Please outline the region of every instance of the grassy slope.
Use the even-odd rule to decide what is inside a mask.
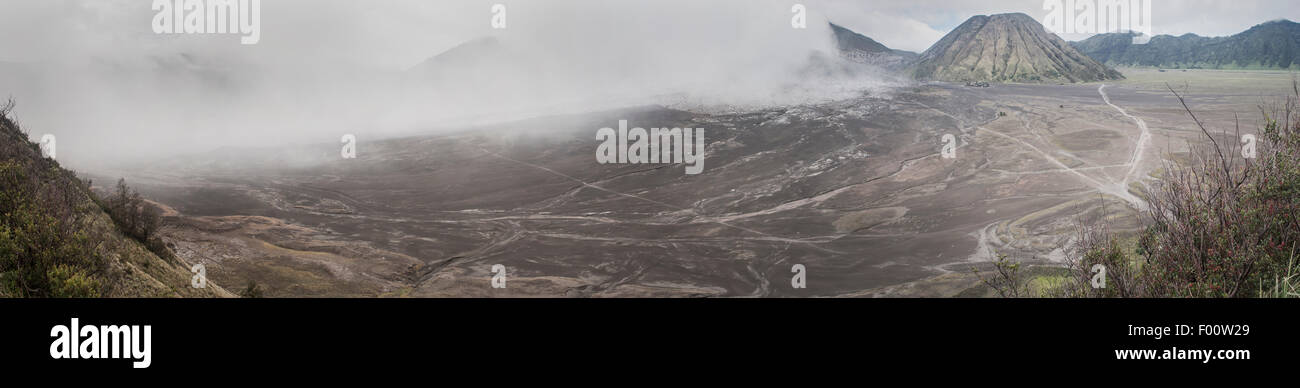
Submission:
[[[42,157],[38,145],[29,141],[18,125],[6,117],[0,117],[0,164],[6,164],[26,175],[39,178],[31,181],[34,185],[49,186],[70,191],[70,202],[77,221],[70,228],[89,237],[98,257],[91,260],[89,276],[100,284],[98,295],[106,297],[232,297],[231,293],[210,281],[204,289],[191,288],[190,283],[192,275],[185,263],[163,259],[151,252],[141,243],[123,234],[110,218],[92,198],[89,190],[72,171],[61,168],[56,161]],[[15,297],[15,291],[0,287],[0,297]],[[38,192],[52,187],[33,187]],[[39,208],[43,211],[53,213],[55,209]],[[11,214],[0,214],[1,218]]]

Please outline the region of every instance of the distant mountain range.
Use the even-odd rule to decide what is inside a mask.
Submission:
[[[839,58],[854,63],[874,66],[896,74],[913,76],[919,79],[958,82],[978,81],[999,82],[1082,82],[1122,78],[1120,74],[1080,53],[1056,35],[1046,32],[1038,22],[1025,14],[1003,14],[990,16],[975,16],[950,33],[923,54],[890,48],[869,37],[832,22],[828,23]],[[436,83],[441,91],[453,85],[469,85],[479,89],[519,70],[516,56],[519,52],[495,38],[488,37],[470,41],[434,56],[408,70],[407,75],[413,85]],[[824,57],[814,55],[804,73],[852,73]]]
[[[1073,47],[1102,63],[1113,66],[1157,67],[1166,68],[1251,69],[1287,69],[1300,64],[1300,24],[1287,20],[1278,20],[1257,25],[1239,34],[1223,37],[1203,37],[1191,33],[1179,36],[1161,35],[1153,37],[1145,44],[1133,44],[1134,33],[1117,33],[1099,34],[1085,40],[1071,43]]]

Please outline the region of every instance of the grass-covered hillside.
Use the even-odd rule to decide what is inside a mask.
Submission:
[[[205,288],[192,288],[190,267],[174,257],[152,233],[157,227],[157,213],[122,184],[117,194],[101,199],[91,191],[89,185],[51,159],[43,156],[38,144],[32,142],[11,114],[13,102],[0,104],[0,297],[226,297],[232,294],[208,281]]]

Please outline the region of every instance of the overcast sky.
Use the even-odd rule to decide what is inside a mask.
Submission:
[[[723,29],[738,16],[779,20],[788,17],[790,1],[757,0],[638,1],[506,0],[477,1],[453,0],[263,0],[263,42],[253,47],[240,47],[224,37],[157,37],[149,29],[151,0],[0,0],[0,60],[25,60],[110,51],[141,52],[198,47],[205,52],[230,52],[263,60],[290,58],[355,62],[386,66],[412,65],[434,53],[473,38],[491,34],[487,19],[491,4],[506,3],[510,22],[522,30],[573,28],[577,24],[633,17],[646,13],[678,19],[659,21],[663,29],[673,28],[675,24],[716,19]],[[892,47],[920,52],[971,15],[1021,11],[1042,21],[1046,13],[1041,0],[803,0],[816,20],[818,16],[842,24]],[[1281,18],[1300,19],[1300,6],[1293,0],[1147,0],[1152,2],[1154,34],[1188,34],[1216,36],[1238,33],[1258,23]],[[1087,36],[1065,36],[1070,41]],[[618,28],[618,23],[608,23],[610,28]],[[682,19],[688,13],[697,17]]]
[[[811,52],[832,50],[826,20],[841,24],[894,48],[920,52],[972,15],[1022,11],[1041,21],[1046,15],[1042,0],[914,0],[896,1],[806,0],[808,29],[790,29],[791,0],[262,0],[260,43],[243,46],[236,35],[154,34],[152,0],[0,0],[0,97],[13,94],[19,101],[18,113],[34,132],[58,132],[61,159],[191,152],[229,145],[264,145],[298,141],[336,142],[341,133],[436,125],[442,115],[465,114],[476,108],[499,108],[511,102],[616,101],[638,93],[693,94],[702,101],[721,104],[760,103],[770,98],[823,98],[792,93],[787,75],[806,65]],[[414,101],[406,96],[398,74],[439,53],[483,36],[508,42],[514,68],[492,67],[489,82],[502,88],[492,92],[471,82],[468,90],[444,91],[441,100],[418,100],[414,110],[393,113],[394,106]],[[1194,33],[1213,36],[1237,33],[1259,23],[1280,18],[1300,19],[1300,6],[1292,0],[1152,0],[1154,34]],[[854,78],[851,83],[836,79],[829,85],[810,85],[803,78],[792,82],[818,94],[836,86],[848,90],[889,84],[878,78]],[[491,6],[497,3],[507,4],[507,29],[491,29]],[[469,67],[501,65],[473,63]],[[1065,36],[1073,41],[1087,36]]]

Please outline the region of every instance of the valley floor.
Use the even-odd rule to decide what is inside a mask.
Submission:
[[[184,261],[205,264],[210,279],[232,290],[257,281],[269,296],[598,296],[955,296],[980,284],[971,268],[985,268],[998,253],[1040,265],[1061,266],[1080,220],[1105,215],[1115,230],[1139,227],[1140,187],[1158,175],[1162,161],[1184,152],[1200,135],[1164,84],[1173,85],[1212,127],[1230,129],[1234,112],[1252,129],[1262,97],[1288,94],[1291,84],[1287,73],[1125,70],[1128,80],[1104,85],[995,85],[987,89],[935,84],[847,101],[753,112],[704,114],[653,108],[539,119],[451,134],[362,142],[357,159],[340,161],[334,144],[288,151],[198,156],[162,166],[121,172],[136,187],[168,209],[167,239]],[[688,176],[681,165],[596,164],[597,128],[616,126],[619,119],[635,127],[704,127],[708,144],[704,173]],[[807,268],[807,289],[791,288],[792,266]],[[507,288],[492,289],[493,265],[507,268]],[[945,133],[957,138],[955,158],[941,157]]]

